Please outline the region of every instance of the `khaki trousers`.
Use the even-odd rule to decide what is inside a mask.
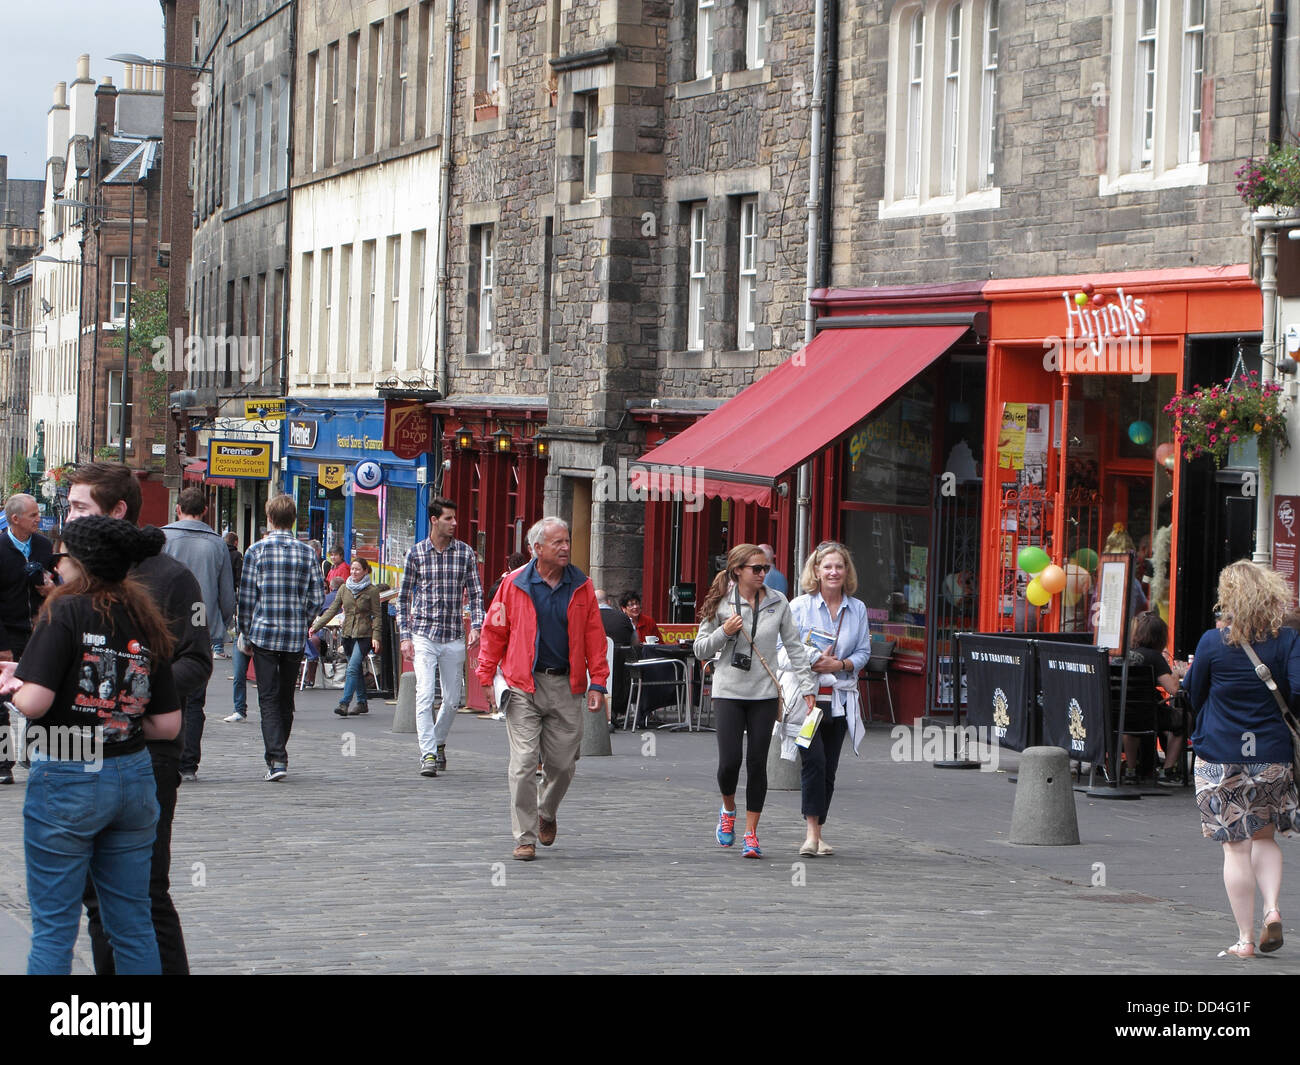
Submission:
[[[517,844],[537,844],[538,815],[549,821],[556,821],[556,812],[574,777],[583,731],[584,693],[575,694],[570,691],[569,677],[534,673],[534,694],[511,688],[505,696],[505,716],[510,747],[508,777],[511,800],[512,831]],[[544,765],[544,775],[539,788],[534,775],[539,761]]]

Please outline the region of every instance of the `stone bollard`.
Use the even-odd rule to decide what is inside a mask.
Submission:
[[[604,708],[595,713],[588,712],[585,707],[585,696],[583,696],[583,713],[584,717],[580,756],[585,757],[612,756],[612,749]]]
[[[1009,842],[1014,844],[1051,846],[1076,845],[1080,843],[1068,753],[1055,745],[1025,748],[1020,758]]]
[[[416,733],[415,713],[416,709],[416,677],[414,672],[402,672],[399,677],[399,682],[395,713],[391,731],[395,733]]]
[[[770,790],[790,791],[801,791],[801,763],[802,754],[800,750],[793,761],[786,760],[780,757],[781,745],[781,736],[778,730],[771,738],[767,764],[768,784]]]

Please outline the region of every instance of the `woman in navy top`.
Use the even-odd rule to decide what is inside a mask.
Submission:
[[[1296,785],[1291,764],[1293,742],[1272,693],[1258,676],[1242,644],[1247,641],[1270,671],[1292,710],[1300,700],[1300,635],[1281,624],[1289,608],[1290,594],[1284,578],[1245,559],[1225,567],[1218,580],[1219,626],[1203,634],[1183,685],[1199,715],[1194,733],[1196,797],[1204,836],[1223,843],[1225,884],[1238,930],[1238,941],[1219,956],[1254,956],[1253,917],[1257,884],[1265,906],[1260,951],[1271,952],[1282,945],[1282,923],[1277,907],[1282,877],[1282,858],[1274,831],[1290,835],[1298,826]]]

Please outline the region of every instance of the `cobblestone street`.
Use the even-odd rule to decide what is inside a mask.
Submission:
[[[174,833],[173,888],[195,973],[828,972],[927,973],[1185,973],[1222,971],[1216,953],[1235,938],[1222,888],[1219,847],[1202,840],[1190,790],[1130,804],[1078,800],[1082,846],[1030,849],[1005,844],[1015,789],[1001,773],[951,772],[891,761],[889,730],[872,730],[858,760],[847,751],[826,836],[838,850],[834,858],[807,860],[796,854],[803,833],[796,792],[771,792],[760,832],[767,859],[749,862],[713,843],[715,745],[710,734],[617,734],[612,758],[585,758],[559,815],[559,840],[532,864],[510,861],[505,725],[462,713],[450,737],[450,770],[433,780],[419,777],[415,736],[391,734],[392,707],[375,700],[370,716],[341,720],[331,713],[334,691],[301,693],[285,784],[264,784],[258,718],[233,726],[220,720],[229,710],[227,663],[220,663],[210,691],[200,783],[182,786]],[[5,971],[22,972],[28,918],[23,878],[20,770],[18,786],[0,791],[0,901]],[[1256,974],[1300,972],[1300,956],[1287,950],[1249,965]],[[88,941],[82,936],[78,963],[89,967]],[[1103,864],[1105,885],[1091,886]]]

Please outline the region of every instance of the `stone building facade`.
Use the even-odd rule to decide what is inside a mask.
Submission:
[[[0,156],[0,236],[0,324],[9,328],[0,332],[0,471],[5,476],[4,495],[14,491],[9,475],[15,458],[26,461],[28,445],[28,398],[30,387],[31,319],[31,258],[39,247],[38,228],[43,196],[43,180],[9,178],[7,157]]]

